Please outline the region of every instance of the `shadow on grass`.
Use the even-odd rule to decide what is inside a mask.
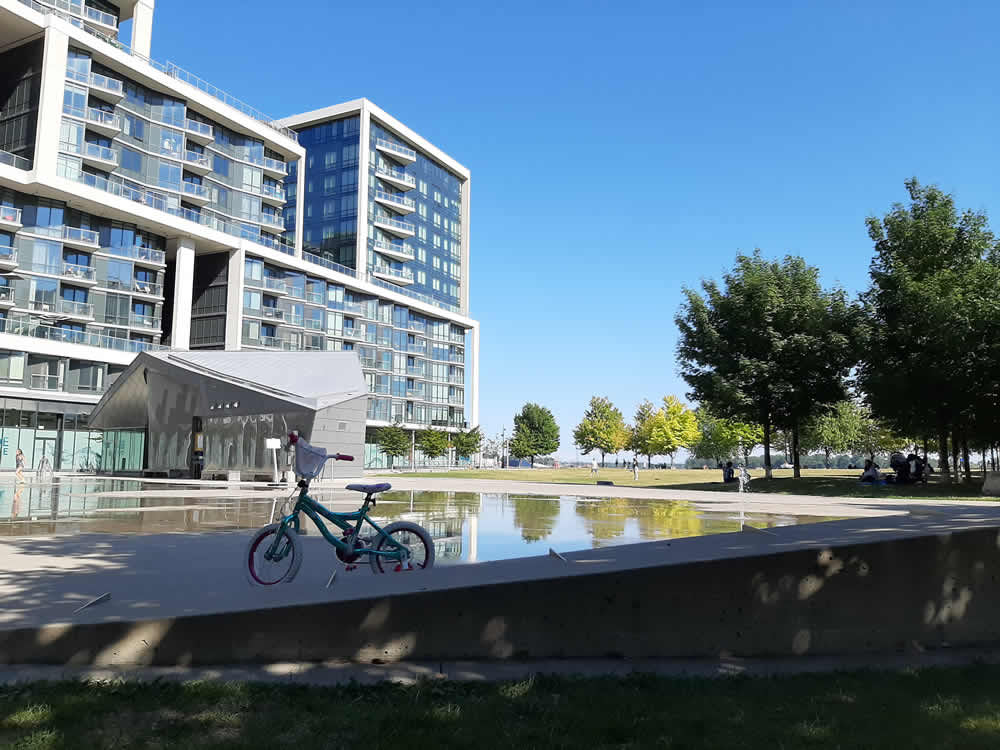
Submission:
[[[895,485],[891,484],[873,485],[862,483],[855,478],[835,476],[804,476],[798,479],[792,478],[766,479],[762,477],[752,479],[751,492],[830,497],[845,497],[875,499],[920,499],[933,500],[956,499],[975,499],[992,500],[993,498],[981,496],[982,482],[951,484],[946,482],[932,481],[925,485]],[[656,489],[675,490],[738,492],[735,484],[711,483],[657,485]]]
[[[491,683],[425,682],[407,687],[388,683],[327,688],[233,683],[40,683],[0,689],[0,746],[40,748],[171,747],[258,748],[266,740],[277,747],[396,747],[404,737],[408,746],[456,748],[533,747],[561,748],[710,747],[771,748],[780,747],[995,748],[1000,740],[1000,670],[992,665],[901,673],[849,673],[770,678],[667,678],[645,675],[597,678],[537,677],[517,682]]]

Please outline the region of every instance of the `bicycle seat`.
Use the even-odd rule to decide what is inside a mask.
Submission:
[[[391,489],[391,483],[378,483],[376,484],[350,484],[346,486],[346,489],[369,494],[379,493]]]

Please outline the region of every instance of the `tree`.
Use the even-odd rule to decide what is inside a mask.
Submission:
[[[637,408],[627,447],[637,454],[645,455],[647,459],[647,466],[652,466],[651,433],[652,423],[657,411],[654,405],[648,400],[644,400]]]
[[[757,250],[752,256],[738,255],[733,269],[724,276],[722,286],[710,279],[702,283],[703,294],[685,288],[685,302],[675,319],[680,331],[678,352],[681,374],[690,387],[689,397],[711,408],[719,416],[761,425],[763,433],[765,475],[771,476],[771,439],[774,428],[789,428],[796,443],[799,430],[819,409],[846,397],[845,377],[856,362],[856,340],[861,313],[841,289],[824,290],[819,283],[818,270],[799,257],[789,256],[780,261],[765,261]]]
[[[651,449],[654,454],[669,455],[673,466],[674,455],[678,449],[692,447],[700,437],[695,412],[679,401],[676,397],[671,395],[663,398],[663,406],[653,418],[651,428]]]
[[[699,429],[699,438],[691,448],[691,452],[696,456],[703,458],[710,458],[718,464],[731,458],[741,451],[743,463],[749,467],[749,457],[752,452],[763,441],[763,429],[758,425],[718,417],[705,407],[699,407],[695,412]]]
[[[908,441],[892,430],[890,426],[874,417],[870,409],[863,407],[858,410],[858,424],[854,439],[847,449],[866,455],[874,462],[876,454],[886,454],[898,449]]]
[[[622,413],[607,398],[594,396],[591,401],[582,421],[574,430],[574,442],[584,455],[596,450],[601,453],[601,462],[603,467],[606,453],[613,453],[622,450],[628,441],[628,437]]]
[[[831,454],[848,452],[859,444],[862,423],[864,415],[862,407],[850,400],[844,400],[835,404],[812,420],[804,430],[810,449],[823,450],[825,468],[831,468]]]
[[[380,427],[376,432],[376,443],[380,449],[388,458],[388,469],[393,469],[393,459],[408,455],[411,447],[411,441],[408,432],[397,425]]]
[[[445,456],[448,452],[450,446],[448,433],[442,430],[438,430],[430,428],[416,432],[415,443],[425,457],[433,459]]]
[[[456,457],[460,457],[467,458],[479,452],[483,439],[482,433],[479,426],[468,431],[455,433],[451,436],[452,444],[454,448]]]
[[[519,414],[514,416],[514,432],[510,444],[510,454],[517,458],[529,458],[533,467],[535,456],[547,455],[556,451],[560,444],[558,427],[551,411],[547,408],[534,403],[526,403]]]

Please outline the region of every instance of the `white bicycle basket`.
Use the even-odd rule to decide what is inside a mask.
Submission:
[[[327,449],[311,446],[307,441],[300,437],[295,444],[295,462],[296,474],[306,479],[313,479],[320,473],[327,458]]]

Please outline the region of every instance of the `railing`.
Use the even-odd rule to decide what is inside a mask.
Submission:
[[[421,367],[407,366],[406,370],[406,374],[419,377],[425,377],[425,369]]]
[[[132,313],[130,323],[133,326],[151,329],[154,330],[159,330],[161,326],[161,320],[153,315],[147,315],[135,313]]]
[[[95,231],[76,227],[66,226],[62,226],[61,238],[65,241],[76,242],[89,245],[97,245],[99,241],[99,234]]]
[[[412,282],[414,277],[412,270],[403,268],[404,269],[398,269],[378,264],[375,264],[372,269],[372,273],[378,273],[398,278]]]
[[[32,167],[32,162],[28,159],[0,149],[0,164],[10,166],[24,170],[30,170]]]
[[[346,339],[361,339],[361,333],[360,329],[352,328],[343,328],[341,336]]]
[[[449,374],[447,382],[451,384],[464,385],[464,377],[460,376],[450,375]]]
[[[156,264],[165,264],[165,251],[149,248],[134,246],[105,247],[100,250],[104,252],[118,256]]]
[[[382,190],[376,189],[375,194],[375,199],[385,201],[393,205],[396,205],[411,211],[415,210],[415,201],[404,196],[391,193]]]
[[[187,131],[210,139],[214,139],[214,129],[211,125],[189,118],[185,118],[183,126]]]
[[[271,277],[264,277],[263,282],[264,288],[277,292],[284,295],[290,295],[290,287],[282,280]]]
[[[154,192],[130,187],[118,182],[96,175],[84,172],[72,172],[68,174],[60,173],[62,177],[74,180],[99,190],[134,201],[164,212],[254,243],[277,250],[294,256],[294,247],[275,239],[264,236],[251,236],[242,227],[219,218],[213,214],[204,214],[168,203],[165,197]]]
[[[29,388],[36,390],[44,390],[57,391],[62,390],[62,383],[59,375],[50,375],[31,373]]]
[[[75,117],[83,119],[92,124],[100,125],[120,131],[122,126],[122,122],[121,117],[113,113],[92,107],[75,107],[69,104],[64,104],[62,113]]]
[[[117,291],[131,291],[132,287],[132,283],[131,279],[109,278],[101,282],[100,286]]]
[[[302,314],[298,314],[293,312],[289,312],[286,316],[286,322],[291,325],[298,326],[302,326],[304,318]]]
[[[345,274],[355,278],[359,278],[356,270],[307,252],[303,252],[303,259],[309,262],[323,267],[336,272]]]
[[[248,155],[244,158],[250,162],[279,173],[283,175],[287,175],[287,163],[283,161],[267,157],[252,155]]]
[[[411,188],[416,186],[416,178],[400,170],[385,166],[376,166],[376,176],[385,175],[410,186]]]
[[[325,294],[321,292],[309,291],[307,290],[305,294],[305,300],[310,303],[315,304],[321,305],[325,303]]]
[[[211,170],[213,167],[213,161],[208,155],[188,150],[185,150],[183,157],[184,162],[191,165],[195,165],[205,169]]]
[[[22,210],[14,207],[0,205],[0,221],[15,224],[21,224]]]
[[[284,229],[284,220],[282,216],[261,212],[261,219],[260,223],[266,226],[280,229]]]
[[[410,353],[421,355],[426,355],[427,351],[426,345],[408,344],[400,350]]]
[[[413,150],[403,146],[394,143],[385,139],[379,138],[376,141],[376,146],[401,155],[411,160],[416,160],[416,152]]]
[[[132,283],[132,288],[134,292],[148,295],[159,296],[163,296],[163,288],[162,284],[138,279],[134,279]]]
[[[412,249],[404,244],[397,245],[377,239],[372,241],[374,249],[379,252],[390,253],[394,253],[398,255],[405,255],[411,259],[415,257]]]
[[[463,344],[465,343],[465,334],[455,334],[453,333],[449,335],[449,342]]]
[[[167,349],[168,347],[160,345],[109,336],[89,331],[75,331],[37,323],[29,319],[0,319],[0,333],[25,336],[49,340],[81,344],[106,349],[134,353]]]
[[[88,317],[92,318],[94,315],[94,305],[90,303],[78,302],[64,299],[59,301],[58,309],[60,313],[77,317]]]
[[[90,86],[102,89],[118,95],[124,96],[124,86],[122,81],[97,73],[92,72],[89,77],[88,81]]]
[[[305,318],[305,328],[322,331],[325,330],[325,325],[323,320],[316,319],[312,318]]]
[[[285,321],[285,314],[284,310],[268,307],[263,307],[254,314],[260,315],[264,318],[279,321]]]
[[[14,302],[14,291],[13,287],[8,286],[0,287],[0,302],[9,303]]]
[[[197,197],[206,201],[211,200],[211,194],[209,188],[205,185],[189,182],[182,182],[182,191],[186,196],[193,197]]]
[[[96,281],[96,269],[87,265],[66,263],[62,267],[60,275],[83,281]]]
[[[56,301],[46,301],[44,300],[28,299],[28,309],[36,312],[47,313],[55,313],[57,308]]]
[[[376,215],[373,220],[377,223],[386,224],[398,230],[412,234],[416,231],[415,225],[411,223],[390,217]]]
[[[286,198],[285,190],[280,186],[267,184],[263,184],[261,188],[261,194],[267,196],[284,201]]]
[[[87,20],[109,27],[113,28],[117,30],[118,26],[118,20],[112,15],[95,8],[86,6],[86,16]]]
[[[83,152],[83,154],[91,158],[98,159],[106,162],[110,162],[117,166],[118,163],[118,157],[116,152],[110,148],[102,146],[96,143],[86,143]]]

